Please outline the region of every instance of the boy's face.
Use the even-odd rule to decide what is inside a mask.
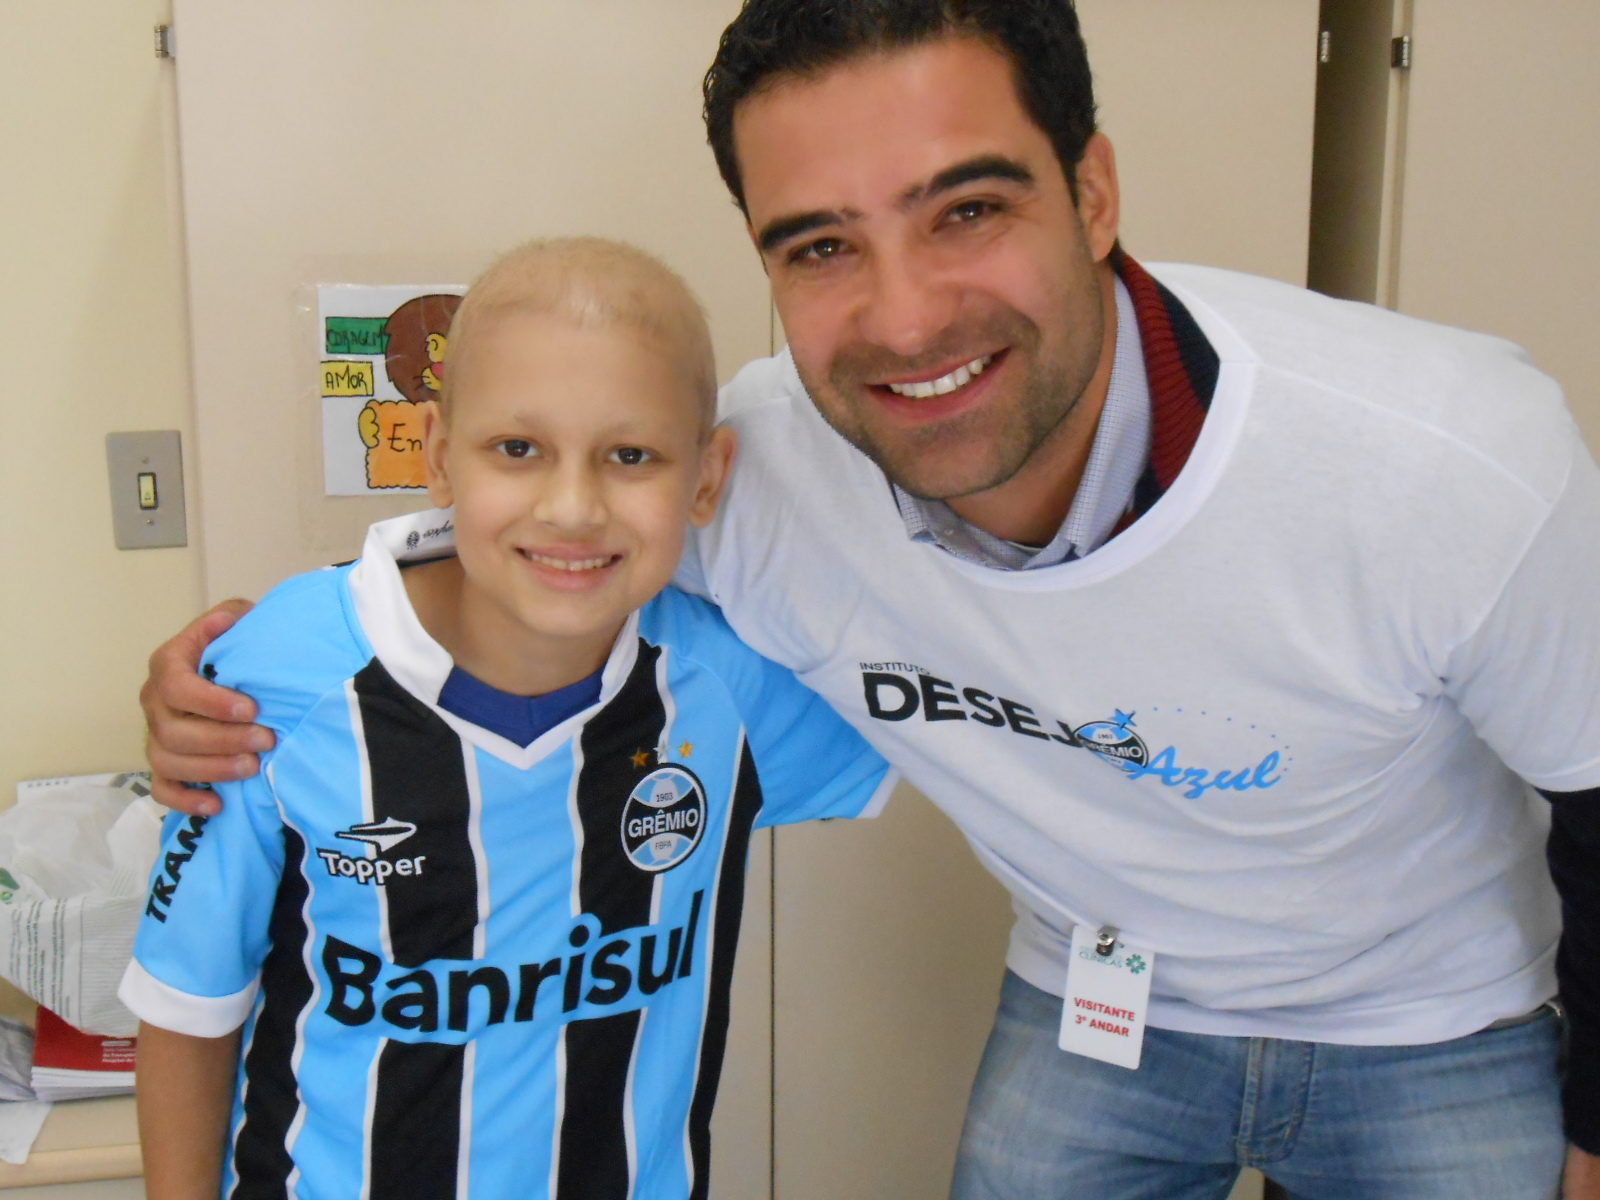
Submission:
[[[451,367],[461,372],[448,418],[430,412],[426,436],[430,496],[440,507],[455,506],[456,543],[470,607],[513,636],[526,633],[522,648],[570,654],[574,638],[603,652],[627,616],[667,585],[681,556],[688,523],[703,527],[713,516],[732,459],[733,434],[721,429],[704,438],[700,404],[663,348],[627,330],[581,328],[551,316],[513,313],[497,318],[476,337],[468,356]]]

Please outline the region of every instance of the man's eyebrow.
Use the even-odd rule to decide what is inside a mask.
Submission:
[[[957,188],[971,182],[988,179],[1004,180],[1031,187],[1036,182],[1033,172],[1021,162],[1001,155],[984,155],[952,166],[938,173],[926,183],[913,186],[899,197],[898,207],[905,209],[923,200]]]
[[[862,215],[852,208],[838,211],[819,210],[777,218],[765,225],[758,235],[758,247],[763,254],[770,253],[786,242],[818,228],[844,224]]]

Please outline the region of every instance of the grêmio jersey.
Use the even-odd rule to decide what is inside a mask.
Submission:
[[[723,1054],[749,838],[756,826],[874,812],[893,783],[883,759],[793,675],[742,645],[711,606],[669,588],[628,620],[603,670],[600,700],[522,748],[437,706],[452,660],[422,629],[407,600],[396,559],[437,557],[453,548],[449,513],[434,511],[374,525],[358,563],[296,577],[278,588],[207,653],[206,674],[254,696],[279,741],[256,779],[220,787],[225,804],[216,818],[171,817],[121,996],[145,1022],[191,1035],[216,1036],[245,1027],[223,1194],[242,1197],[549,1197],[553,1200],[702,1197],[708,1195],[709,1122]]]

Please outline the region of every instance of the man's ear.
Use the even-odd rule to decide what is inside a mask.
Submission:
[[[426,473],[426,484],[430,499],[436,508],[450,508],[454,503],[454,498],[446,467],[446,451],[448,439],[448,423],[437,401],[422,405],[424,454]]]
[[[1094,262],[1104,261],[1116,244],[1120,221],[1120,192],[1114,147],[1105,134],[1097,133],[1091,137],[1075,170],[1078,211]]]
[[[719,424],[712,432],[701,454],[700,476],[690,510],[690,523],[699,529],[709,525],[715,516],[731,472],[737,450],[737,435],[731,427]]]

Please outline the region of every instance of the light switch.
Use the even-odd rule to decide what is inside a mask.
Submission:
[[[178,431],[148,431],[107,434],[106,443],[115,542],[119,550],[183,546],[187,544],[180,438]]]

